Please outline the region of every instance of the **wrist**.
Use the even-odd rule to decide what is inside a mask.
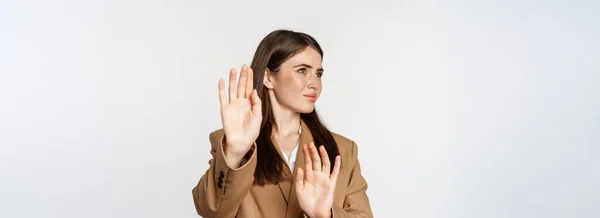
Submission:
[[[231,146],[224,143],[223,142],[223,151],[224,157],[226,161],[230,168],[235,169],[240,168],[243,163],[241,162],[244,162],[244,158],[249,158],[249,156],[251,156],[254,149],[252,146],[248,146],[249,148],[248,150],[236,151],[232,149],[227,149]]]
[[[240,167],[242,159],[243,159],[243,155],[240,155],[239,152],[233,152],[227,149],[227,146],[223,146],[223,153],[226,163],[230,168],[235,169],[239,167]]]
[[[232,156],[235,156],[242,157],[248,153],[252,146],[253,145],[248,146],[247,144],[234,142],[228,142],[226,138],[224,136],[222,143],[224,154]]]
[[[240,159],[240,160],[244,157],[245,153],[243,152],[241,152],[231,151],[225,148],[224,151],[224,153],[227,158]]]

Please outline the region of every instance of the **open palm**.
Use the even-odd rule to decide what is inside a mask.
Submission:
[[[253,87],[253,73],[251,68],[243,65],[240,74],[240,78],[236,89],[236,73],[235,69],[230,69],[229,80],[229,99],[227,100],[225,96],[224,79],[219,80],[219,97],[221,105],[221,115],[226,141],[226,147],[227,153],[232,154],[237,157],[242,156],[248,152],[251,146],[259,135],[262,118],[261,105],[261,101]]]
[[[296,190],[300,206],[305,213],[310,217],[331,217],[331,210],[333,202],[334,192],[340,168],[340,156],[336,156],[333,172],[330,174],[330,163],[329,158],[325,149],[322,145],[319,149],[319,153],[312,142],[310,146],[304,145],[303,148],[306,172],[299,168],[295,180]]]

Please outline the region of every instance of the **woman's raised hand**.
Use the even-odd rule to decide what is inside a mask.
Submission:
[[[319,152],[312,141],[310,145],[305,145],[302,147],[305,161],[305,170],[299,167],[295,179],[296,191],[300,207],[309,217],[317,218],[324,217],[331,217],[331,212],[336,184],[340,169],[341,163],[341,158],[338,154],[335,159],[335,162],[333,166],[333,172],[331,172],[331,164],[327,153],[324,147],[320,145]]]
[[[256,91],[253,87],[253,70],[244,64],[241,69],[239,81],[236,89],[236,69],[231,69],[229,75],[229,96],[228,100],[225,95],[224,79],[219,79],[219,96],[221,108],[221,117],[226,141],[223,148],[227,162],[234,167],[238,167],[243,157],[249,150],[259,135],[262,120],[261,101]]]

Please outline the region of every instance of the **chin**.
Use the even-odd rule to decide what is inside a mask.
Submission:
[[[314,111],[314,105],[309,106],[311,107],[307,107],[299,108],[298,113],[306,114],[310,113]]]

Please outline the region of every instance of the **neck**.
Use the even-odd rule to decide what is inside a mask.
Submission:
[[[300,127],[301,119],[300,114],[282,106],[275,100],[271,100],[274,118],[275,122],[273,126],[273,133],[280,138],[285,138],[293,134],[297,134]],[[275,98],[270,98],[273,99]]]

